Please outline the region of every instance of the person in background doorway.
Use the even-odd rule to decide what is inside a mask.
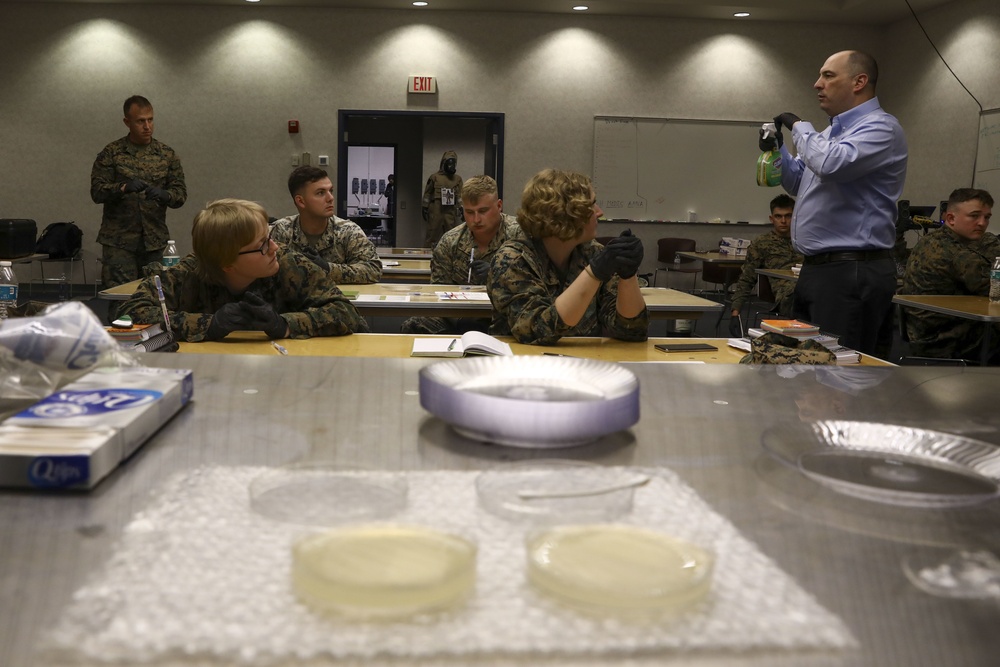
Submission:
[[[325,170],[312,166],[300,166],[292,171],[288,180],[288,188],[299,214],[279,219],[273,224],[272,237],[275,242],[295,249],[307,256],[328,273],[329,277],[337,284],[366,284],[378,282],[382,273],[382,266],[373,243],[357,224],[334,215],[335,199],[332,182]]]
[[[461,206],[462,177],[456,174],[457,166],[457,153],[449,150],[443,154],[440,165],[440,169],[429,177],[425,186],[422,202],[422,215],[426,225],[424,245],[429,248],[433,248],[445,232],[456,226],[460,222]]]

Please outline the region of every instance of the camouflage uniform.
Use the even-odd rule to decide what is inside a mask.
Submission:
[[[477,243],[465,224],[447,231],[434,248],[431,264],[431,283],[437,284],[458,285],[469,284],[470,253]],[[445,333],[460,334],[470,330],[486,331],[489,326],[489,320],[481,321],[475,318],[412,317],[403,322],[400,332],[414,334],[440,334]],[[524,234],[515,217],[501,213],[501,222],[485,253],[474,258],[491,263],[498,249],[509,239],[524,238]]]
[[[289,325],[289,337],[335,336],[369,331],[367,322],[320,268],[300,252],[289,250],[278,253],[279,270],[275,275],[255,280],[248,289],[272,304]],[[232,295],[225,286],[205,282],[196,274],[199,259],[193,254],[183,258],[179,264],[162,272],[161,281],[175,339],[193,342],[204,341],[215,312],[225,304],[239,301],[241,295]],[[121,314],[129,314],[136,323],[162,323],[162,313],[152,277],[141,282],[135,293],[123,306]]]
[[[585,270],[594,255],[603,248],[599,243],[591,242],[579,245],[571,253],[567,270],[564,274],[551,263],[541,240],[516,239],[507,242],[494,257],[487,284],[494,311],[489,333],[496,335],[512,335],[520,343],[555,344],[562,336],[606,336],[629,341],[645,341],[648,335],[649,315],[646,309],[635,318],[625,318],[617,313],[618,276],[603,283],[580,321],[572,327],[563,322],[555,308],[555,298]]]
[[[421,206],[428,209],[427,227],[424,241],[425,247],[434,247],[445,232],[455,227],[462,220],[461,213],[461,191],[463,180],[459,174],[449,175],[445,172],[445,161],[450,158],[457,159],[457,154],[453,151],[446,151],[443,155],[441,160],[440,169],[429,177],[426,183]],[[452,203],[445,203],[450,199]]]
[[[739,310],[745,305],[751,292],[758,282],[758,275],[755,269],[789,269],[795,264],[802,264],[803,256],[794,250],[790,238],[780,236],[772,229],[753,240],[749,246],[741,274],[735,285],[732,305],[732,309]],[[792,311],[795,282],[790,280],[771,280],[770,282],[780,314],[790,316]]]
[[[171,148],[154,138],[148,146],[133,145],[126,136],[107,145],[97,157],[92,167],[91,182],[91,195],[93,202],[105,205],[97,241],[105,247],[105,256],[102,269],[102,281],[106,288],[141,278],[141,267],[149,262],[160,259],[169,236],[166,220],[166,207],[179,208],[186,202],[187,194],[183,170],[179,159]],[[139,179],[148,185],[161,188],[169,194],[170,202],[162,204],[141,192],[124,194],[120,186],[133,179]]]
[[[382,266],[374,246],[362,230],[356,223],[333,216],[319,240],[312,248],[325,260],[330,263],[329,276],[338,284],[366,284],[378,282],[382,273]],[[272,239],[276,242],[298,250],[311,246],[299,223],[299,214],[277,220],[272,227]]]
[[[901,294],[977,295],[988,296],[990,282],[989,273],[995,258],[1000,255],[1000,239],[988,231],[977,242],[964,239],[947,227],[942,227],[928,233],[920,238],[912,250],[908,261]],[[984,323],[962,318],[957,318],[920,309],[906,308],[906,322],[911,351],[914,355],[943,358],[962,358],[978,360],[984,329]],[[1000,326],[994,325],[992,340],[1000,341]]]

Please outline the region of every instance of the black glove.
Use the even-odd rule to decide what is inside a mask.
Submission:
[[[490,268],[490,263],[481,259],[476,259],[471,264],[471,283],[477,285],[485,284],[487,279]]]
[[[151,199],[163,204],[168,204],[170,201],[170,194],[165,190],[155,186],[147,186],[145,191],[147,199]]]
[[[729,333],[731,337],[738,338],[743,337],[744,334],[742,330],[739,315],[731,316],[729,322]]]
[[[207,340],[220,340],[224,338],[233,331],[245,329],[249,328],[249,320],[240,303],[228,303],[217,310],[206,333]]]
[[[802,120],[793,113],[785,112],[780,114],[773,119],[775,124],[776,129],[780,132],[782,125],[791,130],[794,123]]]
[[[148,187],[146,183],[136,178],[130,180],[125,182],[125,186],[123,190],[125,194],[144,191]]]
[[[330,263],[321,257],[315,249],[311,247],[306,247],[301,249],[301,253],[303,254],[315,264],[325,271],[329,271],[330,267]]]
[[[620,236],[612,239],[605,248],[615,254],[615,270],[621,278],[630,278],[636,275],[643,258],[644,251],[641,240],[631,234],[631,230],[625,230]]]
[[[782,135],[776,123],[776,132],[775,136],[765,138],[765,132],[762,127],[759,131],[759,147],[762,152],[766,152],[775,150],[781,147],[782,143]]]
[[[271,339],[287,337],[288,325],[285,319],[268,303],[255,293],[247,292],[240,303],[243,311],[248,320],[251,329],[262,331]]]
[[[617,252],[611,250],[610,245],[605,247],[592,258],[589,266],[595,277],[603,283],[611,279],[616,271]]]

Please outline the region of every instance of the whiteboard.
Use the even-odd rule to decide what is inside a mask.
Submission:
[[[1000,198],[1000,109],[982,112],[980,118],[980,128],[975,170],[974,187],[987,190],[996,199]]]
[[[756,185],[756,161],[759,156],[758,133],[762,121],[725,121],[597,116],[594,122],[594,158],[593,177],[598,203],[608,219],[668,221],[690,221],[689,212],[695,212],[695,221],[706,222],[718,217],[723,221],[767,223],[770,200],[785,191],[779,187],[761,187]]]

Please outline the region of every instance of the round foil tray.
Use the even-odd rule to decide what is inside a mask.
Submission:
[[[541,459],[512,464],[485,471],[477,476],[475,486],[481,506],[494,515],[511,520],[550,523],[610,521],[632,510],[634,486],[627,485],[641,476],[622,470],[584,462],[550,459]]]
[[[957,507],[991,501],[1000,495],[1000,449],[989,444],[950,434],[888,424],[841,421],[820,421],[813,424],[777,427],[765,432],[762,445],[771,455],[818,483],[839,493],[874,502],[913,507],[938,508]]]
[[[271,519],[295,524],[315,526],[331,526],[347,522],[386,519],[405,509],[407,504],[408,484],[400,474],[370,471],[327,463],[311,462],[292,464],[268,470],[251,480],[249,490],[251,508],[258,513]]]
[[[639,383],[634,374],[621,365],[588,359],[531,355],[470,358],[435,363],[421,369],[419,376],[420,400],[422,407],[451,425],[463,436],[482,441],[526,448],[554,448],[580,445],[632,426],[639,420]]]
[[[475,587],[477,547],[463,537],[418,526],[383,524],[369,524],[343,527],[300,539],[292,547],[292,588],[298,598],[313,609],[362,618],[388,618],[447,608],[464,601]]]
[[[952,551],[936,550],[930,553],[919,552],[908,555],[903,561],[903,570],[908,579],[914,586],[927,593],[941,597],[971,599],[1000,599],[1000,560],[993,553],[983,550],[956,550]]]
[[[627,525],[590,524],[558,527],[529,536],[526,541],[528,580],[535,588],[561,601],[585,610],[621,612],[679,611],[700,601],[709,591],[715,557],[702,548],[659,532]]]

